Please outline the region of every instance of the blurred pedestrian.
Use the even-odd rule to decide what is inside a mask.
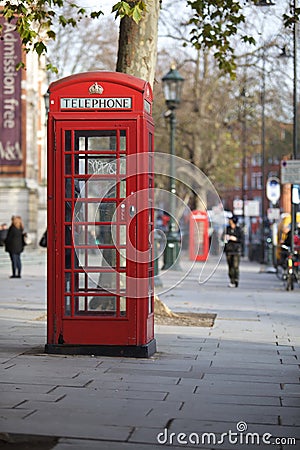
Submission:
[[[7,234],[8,230],[7,225],[6,223],[2,223],[0,226],[0,246],[4,246],[5,245],[5,241]]]
[[[242,235],[242,231],[238,225],[237,226],[238,220],[237,216],[232,216],[229,220],[229,224],[226,229],[225,238],[225,251],[228,267],[228,273],[230,280],[228,287],[238,287],[239,281],[239,268],[243,237]]]
[[[8,229],[7,236],[5,242],[5,251],[8,252],[11,260],[12,268],[12,274],[9,278],[21,278],[21,271],[22,267],[21,260],[21,256],[20,256],[23,251],[25,244],[24,238],[27,234],[24,234],[24,228],[22,220],[20,216],[12,216],[12,221],[10,226]]]
[[[39,246],[44,247],[42,248],[47,248],[47,229],[46,229],[41,238],[39,242]]]
[[[163,212],[162,216],[161,214],[162,224],[162,230],[166,232],[169,230],[170,218],[170,217],[169,213],[165,212]]]
[[[300,228],[297,226],[295,229],[293,238],[294,242],[294,250],[297,251],[300,249]],[[286,235],[286,237],[283,243],[286,246],[290,248],[291,248],[292,244],[292,231],[290,228]],[[287,257],[287,254],[286,255]]]

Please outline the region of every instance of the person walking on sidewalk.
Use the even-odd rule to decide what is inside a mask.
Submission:
[[[225,250],[226,258],[228,266],[228,273],[230,280],[229,287],[238,287],[239,281],[239,269],[240,259],[242,244],[242,231],[238,225],[238,217],[234,216],[229,219],[229,224],[226,229],[225,240]]]
[[[12,216],[12,222],[8,230],[7,236],[5,240],[5,251],[8,252],[11,260],[12,268],[12,276],[9,278],[21,278],[21,271],[22,267],[21,262],[21,254],[23,251],[25,243],[24,240],[24,228],[22,220],[20,216]]]
[[[8,230],[7,225],[6,223],[2,223],[0,226],[0,246],[4,246],[5,244],[5,238],[6,240]]]

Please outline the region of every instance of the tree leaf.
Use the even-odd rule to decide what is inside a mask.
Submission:
[[[133,20],[138,24],[140,21],[142,17],[142,12],[139,8],[135,7],[137,8],[134,8],[132,15]]]
[[[16,71],[21,70],[19,69],[25,68],[25,64],[22,62],[18,62],[20,63],[16,64]]]
[[[47,51],[47,49],[45,45],[42,41],[40,41],[34,44],[34,49],[39,56],[43,54],[43,53]]]
[[[103,15],[105,14],[101,11],[95,11],[90,13],[90,17],[93,19],[98,18],[102,15]]]
[[[49,63],[46,65],[46,70],[48,70],[54,73],[58,74],[58,70],[57,67],[56,67],[53,65]]]
[[[47,30],[47,35],[49,39],[55,40],[56,36],[56,34],[53,30],[49,30],[48,32]]]

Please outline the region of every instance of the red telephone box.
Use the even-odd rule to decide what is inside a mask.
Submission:
[[[48,316],[46,353],[116,355],[140,357],[148,357],[156,351],[156,343],[154,337],[154,268],[152,251],[153,247],[153,143],[154,129],[152,117],[152,91],[149,83],[126,74],[105,72],[91,72],[68,77],[50,84],[50,109],[48,119]]]
[[[209,248],[208,225],[208,217],[206,212],[202,211],[195,210],[191,212],[190,219],[190,228],[189,226],[190,242],[189,251],[190,255],[190,259],[194,261],[205,261],[208,255]]]

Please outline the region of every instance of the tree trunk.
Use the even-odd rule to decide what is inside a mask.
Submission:
[[[137,25],[132,18],[125,16],[120,23],[119,42],[117,64],[116,71],[129,74],[148,81],[153,88],[157,54],[158,17],[159,19],[160,0],[147,0],[147,9],[143,17]]]
[[[120,21],[119,45],[116,71],[129,74],[148,81],[153,87],[157,55],[157,45],[158,23],[160,4],[160,0],[147,0],[147,10],[141,21],[137,25],[130,17],[125,17]],[[174,313],[155,295],[155,313],[164,316],[172,317]]]

